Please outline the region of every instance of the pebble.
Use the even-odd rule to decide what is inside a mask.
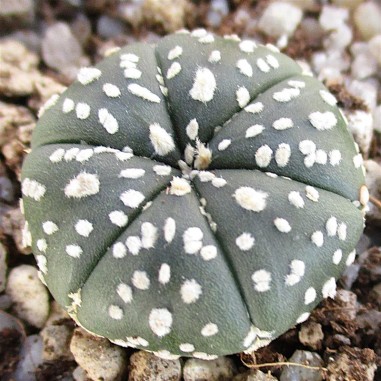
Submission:
[[[372,288],[371,292],[372,298],[378,306],[381,306],[381,283],[378,283]]]
[[[376,59],[374,55],[369,48],[370,45],[366,43],[357,43],[353,45],[351,50],[355,56],[351,66],[351,73],[353,77],[359,79],[363,79],[375,75],[378,71],[378,64]]]
[[[81,328],[76,328],[70,343],[70,349],[76,361],[87,373],[90,378],[95,380],[102,379],[105,381],[113,381],[118,379],[124,371],[126,367],[125,351],[120,347],[113,345],[106,339],[93,336]]]
[[[73,331],[73,329],[65,325],[49,325],[44,327],[40,333],[43,340],[43,359],[47,361],[52,361],[57,360],[61,358],[69,359],[73,359],[73,355],[70,351],[70,342]]]
[[[258,26],[259,30],[272,37],[280,37],[284,35],[289,36],[293,35],[294,32],[301,21],[303,14],[302,10],[298,7],[286,2],[277,1],[269,4],[262,15],[259,21]]]
[[[2,293],[5,289],[6,282],[7,266],[7,252],[4,246],[0,243],[0,293]]]
[[[72,32],[76,38],[82,46],[86,45],[91,36],[92,30],[92,28],[91,23],[89,19],[85,14],[79,13],[75,18],[71,24],[70,26]]]
[[[366,311],[365,312],[358,315],[356,321],[360,329],[361,329],[368,335],[374,335],[374,334],[379,332],[379,328],[381,323],[381,311],[379,311],[375,309],[371,309]]]
[[[355,97],[361,99],[370,110],[374,110],[377,102],[378,84],[377,79],[369,78],[365,80],[359,80],[355,79],[347,83],[347,90]]]
[[[331,0],[332,3],[337,6],[342,7],[348,8],[348,9],[352,10],[354,9],[364,1],[365,0]]]
[[[326,50],[336,51],[334,50],[342,51],[349,46],[352,41],[353,35],[352,29],[347,25],[343,23],[341,26],[334,30],[325,38],[323,43]]]
[[[323,6],[323,7],[319,17],[319,22],[324,31],[329,31],[336,30],[340,28],[347,21],[349,16],[349,12],[347,9],[328,5]]]
[[[75,368],[72,374],[73,377],[75,381],[87,381],[89,380],[87,376],[87,374],[85,370],[79,366]]]
[[[324,335],[321,324],[309,320],[301,325],[300,330],[298,334],[299,340],[302,344],[309,347],[314,350],[317,350],[321,348],[324,337]]]
[[[248,372],[243,374],[240,374],[234,377],[233,381],[277,381],[278,379],[273,376],[269,373],[265,373],[258,370],[252,370]]]
[[[2,0],[0,3],[0,23],[1,27],[10,28],[15,29],[21,26],[30,25],[34,23],[35,17],[35,2],[32,0]]]
[[[368,111],[358,110],[350,111],[345,113],[348,121],[348,128],[352,134],[355,140],[359,146],[361,151],[365,155],[367,155],[369,151],[370,145],[373,135],[373,120],[372,113]]]
[[[355,320],[357,313],[358,308],[357,301],[357,295],[351,291],[343,289],[338,289],[336,294],[335,301],[340,305],[342,309],[346,311],[346,317],[351,320]]]
[[[378,34],[370,39],[368,43],[369,50],[370,52],[374,57],[379,65],[381,66],[381,34]]]
[[[136,28],[140,25],[143,19],[143,15],[142,6],[144,0],[134,0],[130,2],[120,2],[117,6],[117,14],[119,15],[120,19],[125,21],[131,25]]]
[[[220,357],[215,360],[208,361],[204,360],[196,359],[189,359],[185,362],[183,373],[184,381],[230,381],[236,372],[235,366],[233,362],[230,358],[226,357]]]
[[[26,338],[21,349],[20,355],[20,359],[17,365],[17,367],[11,378],[14,381],[36,381],[35,374],[38,367],[43,363],[42,352],[43,345],[41,337],[38,335],[31,335]]]
[[[114,38],[122,34],[123,34],[125,28],[123,22],[107,15],[103,15],[98,19],[97,24],[97,32],[99,36],[105,39],[109,39]]]
[[[129,372],[129,376],[128,381],[179,381],[181,378],[181,364],[179,360],[166,360],[158,357],[151,353],[143,351],[138,351],[133,354],[130,359]]]
[[[356,26],[358,30],[364,39],[367,40],[371,39],[374,35],[381,34],[381,8],[376,2],[372,1],[368,1],[361,4],[355,9],[353,17]]]
[[[314,71],[318,73],[318,78],[322,81],[342,82],[343,78],[343,74],[342,73],[348,70],[350,66],[350,58],[346,52],[334,51],[335,50],[327,52],[321,51],[317,52],[312,55],[312,64]]]
[[[284,368],[282,372],[280,377],[280,381],[323,381],[323,376],[322,371],[318,369],[313,369],[290,365],[290,366]],[[321,367],[323,364],[323,360],[317,353],[313,352],[306,351],[300,350],[296,350],[293,354],[288,361],[294,363],[298,363],[314,367]]]
[[[381,105],[378,105],[378,106],[374,108],[373,114],[373,118],[374,130],[379,133],[381,133]]]
[[[74,79],[78,70],[84,63],[82,47],[77,39],[72,32],[68,24],[62,22],[58,22],[47,27],[42,42],[42,57],[47,66],[58,71],[71,79]]]
[[[381,200],[381,165],[373,160],[367,160],[363,163],[366,169],[366,184],[368,188],[370,195],[376,199]],[[367,212],[367,216],[371,218],[376,220],[381,221],[381,210],[377,206],[372,203],[368,203],[369,208]]]
[[[207,14],[207,20],[209,25],[213,27],[217,27],[220,26],[222,20],[229,12],[229,5],[227,0],[212,0],[210,4],[210,6],[209,10]]]
[[[190,4],[185,0],[144,0],[142,7],[142,11],[144,19],[149,25],[160,25],[166,32],[170,33],[180,29],[184,27],[187,14],[189,10]]]
[[[9,274],[6,289],[6,293],[11,297],[16,315],[27,322],[31,325],[40,328],[42,328],[47,319],[49,312],[49,298],[47,290],[38,278],[37,268],[29,265],[21,265],[12,269]]]

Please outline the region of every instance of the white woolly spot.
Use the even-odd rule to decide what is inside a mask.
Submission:
[[[166,75],[167,79],[171,79],[178,75],[181,71],[181,66],[179,62],[173,62],[169,68]]]
[[[318,202],[320,196],[319,193],[314,187],[310,186],[306,186],[305,190],[307,198],[314,202]]]
[[[256,62],[257,66],[261,72],[268,73],[270,71],[270,67],[265,61],[263,58],[258,58]]]
[[[360,205],[366,206],[368,203],[370,198],[369,189],[366,187],[368,186],[363,185],[360,189],[360,195],[359,199]]]
[[[305,293],[304,300],[305,305],[311,304],[311,303],[315,301],[317,295],[316,291],[313,287],[309,287],[306,291]]]
[[[207,337],[212,336],[217,334],[219,330],[217,325],[213,323],[208,323],[202,328],[201,332],[202,336]]]
[[[127,252],[127,250],[125,246],[122,242],[116,242],[112,247],[112,253],[113,257],[118,259],[123,258],[126,256]]]
[[[193,84],[192,88],[189,93],[193,99],[201,102],[206,103],[212,100],[214,96],[214,93],[216,89],[216,81],[213,73],[209,69],[205,68],[199,68],[196,73]]]
[[[124,314],[123,315],[123,310],[118,306],[114,305],[110,305],[108,309],[108,313],[111,318],[115,320],[120,320],[122,319]]]
[[[148,222],[144,222],[141,226],[141,237],[142,247],[146,249],[153,248],[157,239],[158,235],[157,229],[152,223]]]
[[[170,280],[171,274],[171,270],[169,265],[165,263],[163,263],[160,268],[159,271],[158,279],[160,283],[164,285],[167,284]]]
[[[162,359],[167,360],[176,360],[180,358],[181,357],[180,355],[176,355],[171,353],[167,350],[160,350],[158,351],[153,351],[152,353],[156,356]]]
[[[166,219],[164,225],[164,237],[167,243],[168,241],[168,243],[172,242],[175,236],[176,230],[176,223],[174,219],[170,217]]]
[[[140,79],[142,74],[142,72],[138,69],[135,67],[128,67],[130,68],[125,68],[123,74],[126,79]]]
[[[109,97],[112,98],[116,98],[120,96],[121,95],[121,91],[120,90],[116,85],[109,83],[105,83],[102,88],[104,93]]]
[[[363,159],[361,154],[358,154],[353,157],[353,162],[354,166],[356,169],[360,168],[363,164]]]
[[[257,333],[257,329],[254,328],[256,327],[251,326],[249,331],[247,335],[244,339],[243,344],[244,347],[247,348],[251,346],[258,336]]]
[[[315,159],[316,163],[324,165],[327,163],[328,156],[326,152],[324,150],[320,149],[319,148],[316,152],[316,154]]]
[[[83,120],[88,118],[90,114],[91,109],[89,105],[81,102],[77,104],[75,109],[77,118]]]
[[[324,243],[324,237],[322,232],[320,231],[315,231],[311,236],[311,241],[318,247],[322,247]]]
[[[317,130],[322,131],[332,129],[337,123],[337,119],[333,112],[328,111],[326,112],[314,112],[309,115],[309,118],[310,122]]]
[[[273,125],[272,125],[274,129],[279,130],[285,130],[294,127],[294,125],[292,119],[288,118],[281,118],[275,121],[274,121]]]
[[[219,151],[223,151],[227,149],[230,145],[231,143],[231,139],[225,139],[221,141],[218,145],[218,149]]]
[[[158,75],[157,73],[156,78],[160,85],[164,86],[165,85],[163,76],[159,74]]]
[[[267,55],[266,58],[267,63],[273,68],[275,69],[279,68],[280,65],[277,59],[272,55]]]
[[[304,313],[303,313],[297,318],[296,323],[299,324],[300,324],[306,321],[310,317],[310,313],[306,312]]]
[[[177,45],[172,49],[169,52],[167,57],[170,61],[171,60],[175,59],[181,56],[183,52],[183,48]]]
[[[272,277],[271,278],[271,273],[263,269],[262,269],[253,273],[252,277],[251,277],[254,283],[254,287],[256,291],[261,292],[265,292],[269,290],[270,290],[270,285]]]
[[[333,299],[335,297],[336,293],[336,282],[334,277],[331,277],[330,279],[323,284],[322,290],[322,294],[324,298],[328,298],[328,297]]]
[[[141,271],[138,270],[134,271],[131,281],[134,287],[141,290],[145,290],[149,289],[150,285],[150,281],[146,272],[145,271]]]
[[[289,80],[288,83],[288,85],[293,87],[296,88],[305,88],[306,85],[304,81],[293,80]]]
[[[300,152],[304,154],[304,155],[308,155],[315,152],[316,150],[316,146],[314,142],[310,140],[304,140],[299,143],[299,148]]]
[[[203,28],[198,28],[196,29],[191,32],[191,36],[196,38],[200,38],[205,36],[209,33]]]
[[[187,135],[191,140],[195,140],[198,135],[199,127],[199,125],[196,119],[192,119],[186,127],[186,131]]]
[[[193,163],[195,152],[196,152],[194,147],[189,143],[188,143],[185,148],[184,153],[185,162],[189,165],[190,165]]]
[[[237,61],[236,66],[242,74],[248,77],[252,77],[253,75],[253,71],[252,67],[246,59],[241,59]]]
[[[348,266],[352,265],[355,260],[356,256],[356,250],[352,250],[354,251],[350,252],[346,260],[346,266]]]
[[[278,166],[280,167],[284,167],[288,164],[291,154],[291,149],[289,145],[289,144],[284,143],[280,143],[278,147],[275,154],[275,160]]]
[[[250,94],[246,87],[242,87],[244,86],[241,87],[240,86],[236,92],[236,99],[240,107],[243,108],[250,102]]]
[[[135,63],[138,63],[140,59],[136,54],[132,53],[125,53],[121,55],[120,58],[123,61],[127,61]]]
[[[191,192],[192,189],[190,183],[186,179],[178,177],[173,177],[173,179],[170,183],[171,185],[170,190],[170,194],[173,195],[179,196],[183,196]]]
[[[214,177],[216,178],[213,178],[211,182],[214,187],[219,188],[224,187],[227,183],[228,182],[225,179],[221,178]]]
[[[215,176],[212,172],[206,171],[199,171],[197,174],[201,182],[208,182],[212,181],[215,177]]]
[[[297,208],[304,208],[305,203],[300,193],[296,191],[291,191],[288,196],[288,199],[291,205],[295,206]]]
[[[335,217],[332,216],[327,220],[326,225],[327,235],[331,237],[335,236],[337,232],[338,225],[337,220]]]
[[[250,104],[244,108],[245,111],[250,113],[257,114],[263,111],[264,107],[263,103],[261,102],[257,102]]]
[[[150,134],[149,136],[156,153],[161,156],[164,156],[171,152],[175,150],[175,145],[173,139],[169,133],[157,123],[149,125]]]
[[[148,89],[135,83],[133,83],[128,85],[128,89],[130,93],[145,100],[155,103],[159,103],[161,102],[160,97],[153,93]]]
[[[288,102],[297,97],[300,95],[300,90],[296,88],[284,88],[283,90],[276,92],[273,95],[273,99],[279,102],[283,103]]]
[[[201,43],[206,44],[213,43],[215,41],[214,36],[210,33],[206,35],[199,38],[198,41]]]
[[[144,176],[145,172],[145,170],[144,169],[136,168],[127,168],[129,169],[125,169],[120,172],[119,177],[122,178],[136,179]]]
[[[43,223],[42,226],[44,233],[48,235],[51,235],[58,231],[58,227],[54,222],[50,221],[47,221]]]
[[[84,237],[88,237],[93,230],[93,224],[87,220],[78,220],[78,221],[75,226],[75,229],[78,234]]]
[[[217,359],[220,356],[216,355],[209,354],[202,352],[193,352],[192,355],[192,357],[207,361],[209,361]]]
[[[231,34],[227,35],[224,35],[223,37],[224,39],[229,41],[240,42],[241,40],[237,34]]]
[[[131,303],[133,299],[132,290],[130,286],[124,283],[120,283],[117,287],[117,293],[125,303]]]
[[[74,258],[79,258],[80,256],[83,252],[82,248],[78,245],[74,244],[70,245],[67,245],[65,249],[66,253],[70,256]]]
[[[183,352],[188,353],[193,352],[195,349],[194,345],[189,343],[183,343],[179,345],[179,349]]]
[[[98,110],[98,115],[99,121],[109,134],[114,134],[119,130],[119,126],[118,122],[114,116],[106,109],[102,108]]]
[[[127,225],[128,221],[128,217],[124,212],[119,210],[116,210],[109,213],[109,218],[111,222],[115,225],[119,227],[123,227]]]
[[[135,337],[127,337],[128,343],[129,341],[129,346],[133,346],[134,347],[138,346],[147,347],[149,344],[149,342],[143,338],[138,336],[133,336]]]
[[[265,128],[263,125],[256,124],[256,125],[251,126],[246,130],[245,137],[247,138],[251,138],[256,136],[262,133]]]
[[[245,53],[253,53],[256,48],[257,48],[257,44],[253,41],[249,40],[244,40],[240,42],[239,45],[240,50]]]
[[[62,161],[63,158],[65,153],[65,150],[61,148],[60,148],[56,150],[49,156],[50,161],[54,163],[58,163],[58,162]]]
[[[132,255],[138,255],[140,250],[142,246],[142,243],[140,237],[136,236],[129,236],[126,240],[126,245],[129,251]]]
[[[220,51],[216,50],[215,50],[211,52],[208,59],[208,62],[213,63],[218,63],[221,59],[221,55]]]
[[[267,145],[263,145],[256,151],[255,156],[256,163],[260,168],[264,168],[266,167],[270,164],[272,157],[273,150]]]
[[[122,60],[120,63],[120,67],[126,69],[126,70],[131,69],[136,69],[137,67],[137,63],[129,61],[130,60]]]
[[[290,265],[290,274],[287,275],[285,279],[285,284],[288,286],[292,286],[300,282],[305,273],[305,265],[303,261],[299,260],[293,260]]]
[[[78,152],[75,158],[77,162],[83,162],[87,161],[93,156],[94,152],[92,149],[83,149]]]
[[[156,165],[153,167],[153,171],[159,176],[167,176],[171,174],[171,167],[166,165]]]
[[[121,194],[120,199],[123,203],[124,205],[134,209],[139,207],[142,202],[144,201],[145,197],[141,192],[131,189],[129,189]]]
[[[308,155],[304,158],[304,165],[308,168],[312,167],[315,164],[316,160],[316,153],[314,152]]]
[[[77,75],[77,79],[81,84],[86,85],[96,80],[100,77],[102,73],[99,69],[91,67],[85,67],[80,69]]]
[[[97,194],[100,188],[100,183],[99,179],[97,175],[84,172],[81,172],[67,184],[64,190],[66,197],[81,198]]]
[[[239,187],[232,196],[236,199],[236,201],[242,208],[256,212],[262,212],[266,207],[266,202],[268,195],[267,193],[260,190],[256,190],[250,187]]]
[[[45,256],[43,255],[37,255],[36,257],[37,265],[41,272],[45,274],[47,274],[48,269],[47,268],[47,260]]]
[[[341,262],[342,256],[342,251],[343,250],[339,249],[335,251],[333,255],[332,260],[335,265],[337,265]]]
[[[341,152],[338,150],[331,150],[328,155],[329,157],[329,161],[332,166],[336,166],[340,164],[342,157]]]
[[[73,147],[75,148],[71,148],[65,152],[64,156],[64,160],[67,162],[74,160],[79,152],[80,152],[80,149],[77,147]]]
[[[209,165],[211,163],[212,157],[212,151],[203,143],[197,139],[196,142],[196,158],[194,164],[194,168],[199,169],[206,169]]]
[[[347,225],[343,222],[338,225],[337,232],[338,238],[343,241],[345,241],[347,236]]]
[[[325,103],[326,103],[331,106],[333,106],[337,104],[337,100],[334,95],[329,92],[325,90],[320,90],[319,92],[321,97]]]
[[[212,260],[212,259],[216,258],[217,254],[217,248],[213,245],[206,245],[201,248],[200,253],[201,257],[206,261]]]
[[[190,227],[183,233],[183,237],[184,249],[187,254],[194,254],[198,252],[202,247],[202,245],[203,233],[201,229],[197,227]]]
[[[36,243],[36,245],[39,251],[40,251],[45,253],[47,249],[47,243],[45,239],[38,239]]]
[[[163,337],[170,333],[173,320],[172,315],[167,309],[163,308],[155,308],[151,310],[149,317],[149,325],[154,334],[155,334],[159,337]]]
[[[243,251],[247,251],[251,249],[254,245],[255,241],[255,238],[249,233],[245,232],[236,238],[235,242],[239,249]]]
[[[65,114],[69,113],[74,110],[75,106],[75,104],[73,100],[69,98],[65,98],[65,99],[62,105],[62,110]]]
[[[190,304],[196,302],[202,294],[202,289],[201,285],[194,279],[190,279],[192,280],[185,280],[182,285],[180,291],[181,297],[183,302],[187,304]]]
[[[283,233],[287,233],[291,231],[291,227],[289,223],[286,219],[277,217],[279,218],[275,218],[274,223],[275,227],[281,232]]]

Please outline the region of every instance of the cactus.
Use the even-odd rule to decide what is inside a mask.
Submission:
[[[336,100],[320,82],[302,71],[298,64],[269,45],[264,46],[233,36],[218,37],[204,30],[172,34],[160,40],[156,46],[140,43],[130,45],[112,53],[95,67],[80,69],[77,81],[47,104],[33,134],[32,149],[23,166],[22,189],[26,221],[41,276],[55,298],[82,327],[95,334],[106,337],[116,344],[149,350],[164,358],[183,356],[212,359],[220,355],[252,351],[266,344],[296,324],[307,319],[311,310],[324,298],[335,296],[336,279],[355,258],[354,248],[363,229],[362,206],[368,202],[361,158],[346,127],[345,119],[336,105]]]

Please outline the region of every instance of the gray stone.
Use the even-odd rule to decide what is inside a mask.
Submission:
[[[298,334],[300,342],[304,345],[309,347],[312,349],[316,350],[321,348],[324,335],[321,324],[311,321],[307,321],[301,325],[300,330]]]
[[[353,17],[356,26],[358,30],[364,39],[367,40],[371,39],[374,35],[381,34],[381,8],[376,2],[372,1],[368,1],[361,4],[355,9]]]
[[[129,381],[179,381],[181,378],[181,364],[179,360],[166,360],[158,357],[151,353],[143,351],[138,351],[133,354],[130,359],[129,372]]]
[[[352,111],[346,112],[346,116],[348,121],[348,128],[351,132],[354,138],[355,142],[359,145],[361,152],[365,155],[367,155],[369,151],[370,145],[373,135],[373,117],[371,112],[359,110]]]
[[[230,381],[236,372],[235,366],[233,362],[230,358],[226,357],[219,357],[218,359],[209,361],[205,360],[195,359],[188,359],[185,364],[183,372],[184,381]]]
[[[233,381],[277,381],[278,379],[273,376],[269,373],[267,374],[262,372],[258,370],[252,370],[248,372],[243,374],[240,374],[234,377]]]
[[[293,366],[291,365],[286,368],[284,368],[282,372],[280,377],[280,381],[323,381],[323,374],[321,369],[313,369],[301,366]],[[315,367],[319,368],[322,367],[323,362],[321,358],[317,353],[299,350],[296,350],[289,360],[289,362],[302,364],[311,367]]]
[[[218,27],[221,23],[222,19],[229,13],[229,5],[227,0],[212,0],[210,4],[210,8],[207,14],[207,20],[209,25],[213,27]]]
[[[32,0],[0,0],[0,23],[2,28],[6,27],[14,29],[23,25],[31,25],[35,18],[35,2]]]
[[[4,291],[5,289],[6,280],[7,268],[7,253],[5,248],[0,242],[0,293]]]
[[[124,33],[124,24],[120,21],[114,18],[107,15],[103,15],[98,19],[97,24],[97,32],[100,36],[101,37],[105,39],[109,39],[114,38]]]
[[[64,325],[50,325],[45,327],[40,333],[43,340],[43,356],[44,360],[51,361],[56,360],[62,358],[69,359],[73,359],[73,355],[70,351],[70,342],[73,331],[74,330]]]
[[[49,313],[49,298],[47,290],[38,278],[37,268],[29,265],[21,265],[12,269],[9,275],[6,288],[6,293],[11,297],[16,315],[30,324],[41,329],[46,321]]]
[[[381,34],[375,36],[369,41],[368,45],[370,53],[372,54],[380,66],[381,66]]]
[[[84,14],[80,13],[80,15],[79,13],[71,24],[71,30],[74,35],[81,45],[84,46],[88,41],[91,36],[92,30],[91,22],[90,21],[88,17]]]
[[[358,307],[357,300],[357,296],[354,292],[347,290],[342,289],[338,289],[335,298],[336,302],[346,311],[346,315],[348,319],[353,320],[356,318]]]
[[[88,381],[88,379],[87,374],[85,370],[79,366],[77,367],[76,367],[72,374],[75,381]]]
[[[118,380],[126,368],[126,360],[125,351],[120,347],[113,345],[106,339],[94,336],[80,328],[75,329],[75,330],[70,343],[70,349],[76,361],[87,373],[90,378],[96,380],[101,379],[104,381],[111,381]]]

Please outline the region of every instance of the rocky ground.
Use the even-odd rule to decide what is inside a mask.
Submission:
[[[32,381],[75,380],[169,380],[300,381],[307,380],[356,381],[381,380],[381,142],[381,2],[377,0],[291,0],[282,2],[234,0],[50,0],[0,0],[0,312],[0,380]],[[109,48],[141,40],[154,42],[161,36],[184,27],[191,29],[205,27],[219,34],[232,34],[272,43],[297,60],[322,80],[336,96],[349,122],[349,127],[364,157],[371,200],[367,209],[365,231],[357,247],[358,257],[340,280],[336,298],[323,301],[306,322],[293,328],[266,347],[251,355],[230,356],[207,362],[195,359],[163,360],[144,352],[117,347],[104,339],[92,337],[78,327],[52,299],[38,278],[36,262],[23,241],[24,220],[19,207],[21,167],[40,108],[52,95],[63,91],[74,79],[79,68],[99,61]],[[285,361],[296,365],[284,365]]]

